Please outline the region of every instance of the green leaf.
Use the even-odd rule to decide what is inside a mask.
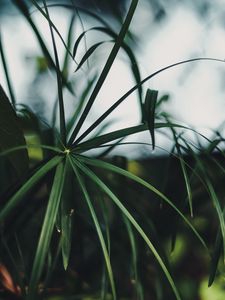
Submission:
[[[141,79],[140,71],[138,65],[136,58],[131,48],[123,40],[121,47],[126,53],[130,60],[132,72],[135,80],[137,84],[140,83]],[[74,58],[76,56],[77,50],[80,43],[82,39],[88,32],[93,31],[97,31],[102,32],[111,37],[114,41],[116,40],[118,35],[108,26],[104,26],[106,27],[93,27],[81,33],[81,34],[76,41],[74,45],[73,54]],[[142,86],[138,86],[139,101],[142,114],[143,116],[142,99]],[[81,137],[76,141],[79,142],[79,139],[83,139]]]
[[[67,125],[67,128],[68,132],[71,130],[77,119],[77,118],[82,110],[87,97],[92,88],[94,83],[95,83],[97,75],[95,75],[89,80],[87,80],[87,84],[83,91],[82,92],[81,96],[79,98],[79,102],[75,110],[73,115],[69,121]]]
[[[158,253],[156,249],[145,233],[141,227],[129,212],[126,208],[116,196],[105,184],[101,179],[88,168],[80,162],[81,161],[76,160],[76,164],[82,171],[82,172],[98,185],[101,190],[102,190],[108,195],[121,211],[124,215],[131,223],[143,239],[155,257],[162,269],[170,284],[175,296],[177,300],[181,300],[179,293],[173,280],[167,268],[162,259]]]
[[[1,35],[1,31],[0,33],[0,53],[4,70],[5,75],[9,91],[11,100],[13,107],[15,107],[16,102],[14,93],[12,85],[10,78],[9,72],[5,55],[5,53],[3,45]]]
[[[7,150],[14,147],[27,145],[26,144],[23,133],[19,123],[18,118],[10,103],[8,98],[1,85],[0,86],[0,143],[0,150],[2,151]],[[28,154],[26,148],[18,153],[11,153],[7,155],[16,172],[19,177],[23,176],[26,171],[27,173],[28,167]]]
[[[40,277],[41,277],[48,252],[52,236],[57,214],[60,202],[64,184],[64,180],[66,171],[65,163],[61,162],[57,166],[52,187],[51,192],[48,203],[39,239],[32,269],[30,281],[28,289],[28,299],[30,300],[35,298]]]
[[[96,167],[102,168],[119,174],[124,176],[140,184],[148,189],[157,195],[165,202],[171,206],[185,222],[190,228],[201,243],[206,250],[208,251],[208,249],[203,239],[196,230],[193,226],[180,210],[162,193],[152,185],[141,178],[123,169],[109,163],[99,160],[92,158],[90,159],[86,157],[78,155],[79,159],[79,160],[85,163],[86,164]]]
[[[56,67],[57,82],[58,92],[59,107],[60,127],[60,133],[62,141],[65,146],[66,143],[66,133],[65,114],[64,106],[63,91],[63,84],[62,80],[61,73],[60,65],[58,55],[57,48],[54,35],[53,28],[50,17],[46,2],[47,1],[43,0],[44,5],[46,12],[47,17],[46,17],[48,21],[51,35],[52,43],[54,52]]]
[[[25,1],[23,0],[12,0],[12,1],[14,4],[19,10],[23,15],[29,24],[31,29],[32,29],[40,45],[42,51],[46,58],[48,62],[48,64],[51,69],[56,70],[56,66],[48,49],[40,33],[38,28],[35,24],[29,12],[29,10]],[[62,73],[61,74],[61,78],[62,82],[73,95],[74,93],[71,87],[64,77]]]
[[[152,78],[164,71],[168,70],[168,69],[176,67],[183,64],[200,61],[215,61],[224,63],[224,60],[217,59],[211,58],[194,58],[196,59],[191,59],[183,61],[178,62],[167,66],[163,68],[162,68],[146,77],[133,87],[127,92],[119,99],[94,122],[82,135],[82,139],[83,139],[92,131],[105,119],[124,101],[135,91],[146,82],[150,80]],[[76,144],[81,141],[81,138],[78,138],[76,142],[72,142],[74,141],[76,135],[74,131],[74,134],[71,135],[70,142],[74,146],[78,145]]]
[[[86,118],[93,105],[98,94],[107,76],[116,57],[125,37],[137,6],[138,2],[138,0],[132,0],[126,17],[122,27],[115,43],[112,49],[105,65],[99,78],[84,110],[69,140],[69,146],[71,146]]]
[[[52,27],[59,37],[66,50],[67,54],[70,55],[71,58],[73,58],[72,53],[71,53],[69,48],[63,38],[59,31],[55,25],[49,17],[48,13],[45,12],[41,7],[35,0],[31,0],[32,3],[37,9],[46,19],[51,25],[51,27]],[[74,18],[75,17],[71,18],[74,19]],[[73,25],[73,20],[72,23]]]
[[[108,42],[112,42],[110,41],[102,41],[104,42],[99,42],[91,46],[84,55],[78,65],[75,71],[76,73],[83,65],[94,52],[98,47]]]
[[[71,46],[71,42],[73,33],[73,27],[75,19],[75,13],[73,13],[70,23],[67,36],[67,47],[65,53],[63,65],[63,73],[66,79],[68,76],[69,59],[69,57],[72,55],[69,50]]]
[[[67,162],[67,167],[66,165],[67,170],[66,175],[64,181],[64,187],[62,195],[61,206],[59,211],[58,214],[60,221],[60,227],[58,227],[58,229],[61,233],[61,245],[62,251],[63,265],[65,270],[67,269],[69,261],[71,248],[72,221],[72,216],[74,211],[73,206],[74,208],[74,192],[73,185],[74,181],[72,181],[74,176],[73,177],[74,173],[69,162],[67,158],[66,164]]]
[[[134,234],[133,229],[130,222],[123,213],[123,218],[125,225],[126,226],[130,242],[131,247],[132,259],[132,264],[134,284],[136,292],[136,295],[137,299],[143,300],[144,298],[143,291],[139,277],[138,270],[138,252],[136,240]]]
[[[210,287],[213,283],[215,279],[217,269],[220,256],[221,256],[223,248],[223,241],[221,233],[221,229],[219,229],[217,235],[215,245],[213,251],[212,257],[211,258],[210,267],[208,283],[208,287]]]
[[[154,150],[155,146],[155,135],[154,131],[155,127],[155,111],[158,94],[158,91],[154,90],[147,89],[144,105],[145,122],[146,121],[147,122],[151,137],[152,141],[152,147]]]
[[[182,172],[184,177],[187,194],[191,217],[193,217],[193,210],[192,191],[189,178],[184,159],[182,157],[181,147],[178,140],[180,137],[182,140],[182,134],[179,136],[177,136],[177,133],[174,127],[172,127],[170,128],[173,135],[176,151],[177,149],[178,156],[180,163]],[[171,123],[168,117],[166,117],[166,120],[170,125]]]
[[[73,149],[74,152],[78,153],[86,151],[95,148],[99,147],[99,146],[121,138],[129,136],[129,135],[148,130],[148,125],[146,124],[142,124],[140,125],[134,126],[121,129],[105,134],[90,139],[77,145],[73,145],[72,149]],[[160,123],[156,123],[154,128],[165,128],[176,127],[191,130],[190,128],[177,124]]]
[[[70,255],[71,247],[71,241],[72,223],[72,219],[70,214],[68,214],[65,210],[61,212],[61,225],[62,243],[62,249],[63,265],[65,270],[67,269]]]
[[[7,202],[5,206],[1,209],[0,214],[0,223],[2,223],[7,216],[8,216],[10,212],[18,206],[20,202],[23,198],[32,188],[39,180],[57,165],[62,161],[63,157],[61,156],[55,156],[45,164],[37,171],[36,171],[34,175],[25,182],[22,186]]]
[[[73,159],[69,157],[70,162],[72,167],[74,171],[79,184],[83,193],[89,209],[98,235],[99,239],[102,249],[105,260],[106,265],[110,282],[113,296],[113,299],[116,299],[116,292],[112,269],[109,255],[104,238],[102,232],[98,219],[93,206],[89,195],[82,178],[77,169],[77,160]]]

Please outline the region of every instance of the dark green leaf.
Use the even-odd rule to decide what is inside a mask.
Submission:
[[[100,42],[95,44],[89,48],[82,58],[77,67],[75,71],[75,72],[79,70],[82,66],[94,52],[98,47],[107,42],[105,42],[104,40],[104,42]]]
[[[20,126],[18,118],[10,103],[8,98],[1,85],[0,86],[0,143],[0,149],[3,151],[14,147],[21,146],[25,146],[26,144],[24,137],[23,132]],[[19,177],[23,175],[28,169],[28,157],[27,150],[25,149],[17,153],[11,153],[7,155],[9,159],[16,171]]]
[[[6,205],[1,209],[0,214],[0,223],[3,222],[10,212],[17,207],[19,203],[23,198],[41,178],[45,175],[59,163],[63,160],[62,156],[56,156],[50,160],[39,169],[31,178],[27,180],[17,192],[8,200]]]
[[[77,162],[76,160],[69,157],[72,166],[80,186],[83,193],[93,220],[99,239],[102,249],[105,260],[106,265],[110,282],[113,296],[113,299],[117,300],[116,293],[115,285],[111,263],[110,258],[105,241],[102,232],[101,227],[96,214],[89,195],[83,180],[77,168]]]
[[[215,245],[213,251],[212,257],[211,259],[209,275],[208,284],[209,288],[213,283],[216,275],[216,273],[218,267],[218,263],[222,253],[223,247],[223,241],[221,233],[221,229],[219,229],[217,235]]]
[[[39,239],[32,269],[30,281],[28,291],[28,299],[30,300],[35,298],[36,292],[38,285],[44,266],[45,261],[47,256],[50,244],[57,215],[62,193],[63,188],[66,169],[65,165],[62,161],[57,167],[56,170],[50,196],[49,198],[47,207]]]
[[[144,107],[145,121],[147,122],[151,137],[152,141],[152,147],[154,150],[155,146],[155,111],[158,94],[158,91],[148,89],[146,93],[145,101],[144,103]]]
[[[206,244],[203,239],[199,234],[197,231],[190,222],[178,208],[174,205],[172,201],[156,188],[152,185],[141,178],[127,171],[112,164],[99,160],[92,158],[90,159],[86,157],[80,156],[78,156],[80,160],[86,164],[97,167],[101,168],[117,173],[126,177],[140,184],[159,196],[159,198],[171,206],[184,221],[190,228],[201,243],[204,247],[204,248],[208,250]]]
[[[1,35],[1,31],[0,34],[0,53],[3,65],[5,75],[9,91],[11,99],[12,105],[15,106],[16,102],[14,93],[12,85],[10,78],[9,72],[6,59],[5,54],[4,48],[3,45]]]
[[[126,17],[122,27],[115,43],[110,53],[106,63],[92,93],[84,110],[69,140],[69,146],[71,146],[81,128],[95,101],[98,94],[101,89],[110,70],[116,57],[125,37],[137,6],[138,2],[138,0],[132,0]]]
[[[82,172],[98,185],[100,189],[104,191],[112,200],[117,206],[123,214],[130,222],[143,239],[153,254],[163,271],[172,289],[177,300],[181,300],[180,296],[173,279],[157,250],[152,243],[146,234],[138,223],[118,198],[104,182],[94,173],[88,168],[84,165],[78,161],[76,161],[77,166],[81,169]]]
[[[82,134],[76,141],[77,142],[73,142],[75,135],[76,137],[75,131],[72,135],[70,139],[70,143],[74,145],[76,145],[83,139],[92,131],[105,119],[124,101],[135,91],[142,85],[146,82],[150,80],[152,78],[168,69],[176,67],[180,65],[198,61],[215,61],[224,63],[224,60],[217,59],[211,58],[194,58],[196,59],[191,59],[175,63],[165,67],[153,73],[146,77],[133,87],[127,92],[119,99],[106,111]],[[80,126],[83,124],[79,124]]]

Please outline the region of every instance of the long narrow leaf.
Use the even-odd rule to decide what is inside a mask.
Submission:
[[[83,107],[87,97],[92,88],[97,76],[98,75],[94,75],[90,80],[88,80],[87,84],[82,93],[80,97],[79,102],[77,106],[73,115],[68,123],[67,127],[68,129],[68,133],[71,130],[77,119]]]
[[[65,146],[66,142],[66,133],[65,114],[64,106],[63,93],[63,85],[62,80],[60,67],[57,50],[52,24],[50,21],[50,18],[46,2],[46,0],[43,0],[44,6],[46,11],[47,19],[49,24],[52,41],[52,45],[53,45],[55,59],[56,65],[56,73],[57,77],[58,93],[59,104],[60,122],[60,132],[62,141]]]
[[[76,135],[72,135],[70,139],[70,141],[74,146],[76,145],[83,139],[92,131],[106,118],[125,100],[136,90],[142,85],[149,80],[162,72],[174,67],[184,64],[193,62],[198,61],[215,61],[224,63],[224,60],[217,59],[211,58],[193,58],[195,59],[191,59],[175,63],[165,67],[151,74],[145,78],[139,83],[134,86],[119,99],[92,124],[75,142],[73,142],[75,138]]]
[[[158,253],[156,249],[145,233],[141,227],[129,212],[126,208],[117,197],[103,181],[87,167],[78,161],[76,161],[76,163],[83,173],[96,183],[97,186],[107,194],[121,211],[124,215],[131,223],[146,243],[149,248],[155,257],[162,269],[170,284],[175,296],[177,300],[181,300],[179,293],[173,280],[167,268],[162,259]]]
[[[224,262],[225,260],[225,224],[224,215],[222,210],[221,205],[216,192],[208,175],[206,169],[201,161],[194,151],[191,150],[190,146],[187,145],[192,152],[192,154],[198,165],[202,174],[202,176],[204,179],[205,184],[209,195],[215,208],[218,218],[220,226],[223,243],[223,248]]]
[[[36,297],[38,283],[42,273],[49,248],[57,214],[61,198],[63,188],[66,169],[65,165],[62,161],[57,167],[49,199],[40,236],[36,252],[32,269],[30,281],[28,291],[28,299],[31,300],[35,299]]]
[[[173,135],[176,149],[177,150],[180,163],[182,172],[184,177],[186,189],[187,190],[188,204],[189,202],[190,214],[192,218],[193,216],[193,211],[192,196],[192,192],[190,182],[186,168],[186,166],[182,157],[181,148],[179,143],[178,138],[176,131],[174,127],[172,127],[170,128]],[[169,123],[171,123],[169,119],[166,116],[166,121]]]
[[[86,164],[100,168],[101,168],[114,172],[124,176],[140,184],[148,189],[157,195],[165,202],[171,206],[185,222],[190,228],[204,247],[204,248],[208,250],[208,249],[203,239],[196,230],[193,226],[180,210],[162,193],[152,185],[141,178],[123,169],[109,163],[99,160],[91,158],[90,160],[89,158],[82,156],[78,156],[80,160]]]
[[[85,198],[92,217],[95,226],[99,239],[102,249],[105,260],[109,278],[112,290],[113,298],[114,300],[118,297],[116,297],[116,292],[112,269],[109,255],[105,242],[100,225],[96,214],[89,195],[82,178],[77,169],[77,162],[69,157],[70,162],[83,193]]]
[[[91,46],[84,55],[78,65],[75,71],[76,73],[83,65],[94,52],[97,48],[98,50],[98,47],[108,42],[112,42],[110,41],[102,41],[104,42],[99,42]]]
[[[139,279],[138,268],[137,266],[138,262],[138,258],[137,245],[133,230],[130,222],[126,217],[127,216],[123,215],[123,219],[126,226],[130,242],[131,247],[132,259],[132,265],[134,280],[136,292],[136,296],[137,300],[144,300],[144,297],[142,289],[140,280]]]
[[[29,179],[25,182],[22,186],[7,202],[5,206],[1,209],[0,214],[0,222],[1,224],[4,220],[14,208],[18,206],[20,202],[23,198],[32,188],[37,182],[51,170],[61,162],[63,158],[60,156],[55,156],[43,166]]]
[[[100,76],[93,91],[85,108],[71,136],[69,141],[69,145],[71,146],[86,118],[104,82],[108,74],[115,59],[122,44],[130,24],[138,3],[138,0],[132,0],[130,7],[124,22],[117,39],[111,51],[106,63]]]
[[[73,145],[72,149],[77,153],[89,150],[90,149],[96,148],[103,144],[111,142],[117,139],[123,138],[129,136],[129,135],[141,132],[148,130],[148,125],[146,124],[140,124],[142,125],[138,125],[122,129],[117,130],[103,135],[92,138],[91,139],[77,145]],[[156,123],[155,125],[155,129],[162,128],[166,128],[175,127],[187,129],[191,130],[190,128],[177,124],[160,123]]]
[[[26,149],[35,148],[39,148],[43,149],[50,150],[57,153],[63,153],[63,152],[60,148],[52,146],[42,144],[38,145],[40,144],[28,144],[28,145],[13,147],[4,151],[1,151],[0,153],[0,157],[3,156],[7,155],[14,152],[20,151]]]
[[[215,245],[214,247],[212,256],[210,266],[209,276],[208,283],[208,287],[210,287],[213,283],[215,279],[216,273],[218,267],[218,263],[221,255],[222,254],[223,246],[223,239],[221,233],[221,229],[219,229],[217,235]]]
[[[73,57],[72,53],[71,53],[69,48],[63,38],[59,31],[55,25],[49,17],[48,13],[45,12],[42,8],[35,0],[31,0],[32,3],[37,9],[48,21],[51,25],[52,27],[59,37],[66,50],[66,51],[71,58],[73,59]]]
[[[5,53],[2,41],[1,32],[0,33],[0,54],[2,61],[3,66],[6,79],[11,100],[13,107],[15,108],[16,101],[13,88],[10,77],[9,72],[5,55]]]
[[[74,45],[73,52],[74,59],[75,58],[77,51],[79,45],[83,37],[85,37],[88,32],[93,31],[99,31],[111,37],[115,41],[117,38],[117,33],[115,33],[112,29],[107,26],[103,27],[93,27],[81,33],[81,34],[76,41]],[[137,61],[135,56],[131,48],[126,44],[128,43],[123,42],[121,46],[121,47],[126,53],[130,60],[132,72],[134,77],[137,84],[141,82],[141,77]],[[138,89],[139,97],[139,101],[142,115],[142,119],[143,119],[143,115],[142,94],[142,86],[139,86]]]
[[[12,0],[12,1],[19,10],[22,13],[29,24],[31,29],[32,29],[37,39],[43,53],[47,59],[49,67],[54,70],[56,70],[56,66],[50,53],[40,33],[38,28],[35,24],[33,20],[30,15],[29,10],[25,1],[23,0]],[[70,85],[68,84],[63,76],[63,74],[61,74],[61,79],[63,83],[72,94],[74,95],[74,93]]]

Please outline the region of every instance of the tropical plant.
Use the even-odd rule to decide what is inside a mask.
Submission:
[[[153,223],[144,213],[146,203],[137,197],[135,203],[130,202],[129,185],[133,182],[149,191],[148,209],[154,208],[158,203],[175,212],[174,217],[176,230],[171,233],[173,240],[177,230],[177,225],[182,219],[202,246],[202,251],[209,251],[205,240],[190,221],[188,207],[192,218],[194,214],[192,201],[196,180],[207,190],[218,215],[219,225],[218,234],[212,261],[209,284],[213,282],[216,273],[218,260],[225,245],[225,227],[223,213],[223,206],[215,190],[213,180],[206,170],[206,165],[197,152],[195,144],[184,138],[183,132],[191,131],[199,137],[198,133],[186,126],[174,123],[169,116],[161,111],[161,104],[168,99],[167,95],[158,100],[158,92],[148,88],[143,99],[143,84],[164,70],[184,64],[202,60],[222,61],[211,58],[197,58],[175,63],[162,69],[142,79],[134,53],[130,44],[133,38],[129,28],[139,0],[132,0],[118,34],[104,19],[94,13],[71,4],[61,4],[73,12],[66,41],[51,19],[50,12],[53,5],[44,0],[40,3],[35,0],[28,1],[37,12],[44,16],[49,25],[54,56],[52,56],[32,18],[29,8],[24,0],[12,0],[14,4],[27,21],[34,32],[44,55],[38,58],[39,71],[45,72],[49,70],[56,75],[58,89],[52,124],[47,125],[26,105],[17,105],[5,55],[5,49],[0,38],[0,49],[3,66],[10,96],[0,87],[0,96],[1,200],[0,220],[1,228],[1,272],[5,289],[24,299],[46,298],[50,294],[60,293],[67,299],[85,299],[85,294],[92,294],[92,299],[147,299],[148,295],[140,270],[145,261],[150,260],[155,269],[152,273],[155,281],[160,280],[165,288],[164,294],[169,296],[172,290],[175,298],[179,300],[181,297],[174,280],[168,258]],[[127,144],[123,140],[126,136],[149,130],[152,148],[157,148],[155,141],[155,130],[170,132],[174,145],[170,155],[180,163],[186,197],[183,204],[176,203],[148,181],[126,169],[126,159],[121,162],[107,160],[106,156],[116,147]],[[119,99],[85,130],[81,131],[121,48],[129,58],[135,85]],[[102,71],[87,78],[82,91],[78,97],[74,88],[74,79],[97,50],[105,41],[98,41],[87,49],[79,63],[76,62],[78,48],[89,32],[99,32],[109,37],[113,45]],[[142,120],[138,125],[104,133],[108,126],[107,119],[116,108],[137,90]],[[83,32],[73,41],[73,28],[76,18],[80,18],[80,13],[88,15],[96,19],[101,24]],[[84,282],[76,289],[80,278],[70,265],[85,268],[87,273],[94,267],[97,274],[90,280],[91,288],[85,288]],[[131,292],[121,293],[117,288],[120,284],[120,264],[129,270],[128,280],[133,288]],[[50,289],[54,272],[63,273],[60,264],[61,260],[69,281],[63,289],[57,289],[57,283]],[[65,113],[65,93],[69,91],[74,98],[79,98],[71,116],[67,117]],[[218,146],[223,138],[219,136],[212,142],[202,135],[210,143],[205,152],[208,157],[215,149],[224,155]],[[65,49],[64,60],[61,64],[55,39],[57,35]],[[114,233],[115,218],[121,228],[120,237]],[[98,245],[100,245],[104,264],[93,253],[99,253]],[[75,73],[69,76],[70,64],[76,65]],[[86,266],[85,262],[76,262],[77,257],[91,260]],[[13,270],[13,281],[5,266],[7,259],[9,269]],[[121,246],[113,242],[117,239],[124,241],[125,249]],[[193,162],[189,163],[184,154],[192,155]],[[170,292],[162,276],[162,271],[171,288]],[[118,256],[116,251],[121,251],[125,261]],[[215,161],[219,169],[224,173],[222,165]],[[162,299],[159,292],[154,299]],[[154,286],[148,289],[158,291]],[[91,151],[99,149],[97,154]],[[30,131],[34,135],[31,140]],[[59,127],[57,121],[59,112]]]

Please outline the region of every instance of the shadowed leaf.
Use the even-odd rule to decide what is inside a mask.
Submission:
[[[0,86],[0,143],[0,149],[3,151],[14,147],[21,146],[25,146],[26,144],[22,130],[19,123],[18,118],[10,103],[8,98],[1,85]],[[16,171],[18,176],[22,176],[28,169],[28,154],[26,148],[17,153],[11,153],[7,155],[9,159]]]

